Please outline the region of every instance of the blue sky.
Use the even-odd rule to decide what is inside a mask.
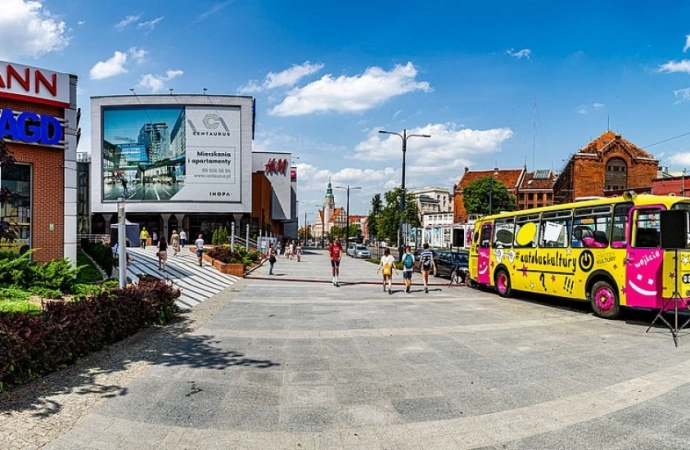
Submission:
[[[83,133],[89,136],[89,96],[153,92],[198,93],[254,95],[258,103],[254,151],[289,151],[297,158],[300,222],[306,210],[311,223],[329,178],[338,186],[362,186],[351,193],[351,214],[367,214],[372,195],[400,185],[402,155],[400,138],[379,134],[377,130],[431,134],[431,139],[408,139],[406,184],[409,189],[431,186],[451,189],[465,169],[516,168],[526,164],[529,169],[560,169],[569,156],[609,127],[648,151],[673,170],[690,166],[690,135],[676,138],[690,131],[690,3],[677,1],[485,2],[442,1],[410,2],[378,1],[320,2],[301,0],[172,2],[168,1],[0,0],[0,59],[78,74]],[[345,190],[335,190],[337,204],[345,205]],[[89,138],[82,140],[81,150],[89,150]]]

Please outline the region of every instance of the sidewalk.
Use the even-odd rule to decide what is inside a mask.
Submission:
[[[415,449],[686,448],[689,386],[684,374],[690,369],[690,339],[676,348],[663,328],[645,335],[646,324],[596,319],[585,307],[566,309],[528,300],[511,300],[463,287],[436,286],[425,295],[415,274],[413,293],[407,295],[400,285],[392,296],[382,292],[374,264],[346,257],[342,264],[341,287],[332,286],[327,253],[310,251],[300,263],[279,258],[272,278],[264,266],[256,272],[257,279],[240,281],[240,292],[224,292],[199,305],[199,311],[218,306],[202,325],[180,335],[136,374],[93,386],[86,377],[80,395],[100,390],[103,399],[46,449],[78,449]],[[47,418],[62,415],[59,402],[40,414]],[[155,347],[156,341],[145,342],[127,345],[133,351]],[[40,420],[31,430],[42,432]]]

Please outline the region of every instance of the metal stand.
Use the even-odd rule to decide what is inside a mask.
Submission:
[[[661,319],[671,331],[675,346],[678,347],[678,343],[679,333],[690,323],[690,319],[686,320],[683,324],[679,326],[679,315],[678,306],[679,302],[683,302],[683,305],[688,309],[688,305],[682,297],[678,289],[678,283],[679,273],[678,269],[679,265],[678,256],[678,249],[674,249],[674,291],[671,297],[664,302],[661,309],[651,323],[646,331],[647,333],[651,329],[658,319]],[[670,302],[674,302],[674,321],[673,326],[663,315]]]

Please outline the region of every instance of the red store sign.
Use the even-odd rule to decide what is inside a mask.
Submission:
[[[62,107],[68,106],[70,95],[69,75],[29,66],[0,61],[0,97],[47,104]]]
[[[287,176],[288,160],[286,159],[280,159],[272,158],[267,161],[265,168],[265,175],[279,175]]]

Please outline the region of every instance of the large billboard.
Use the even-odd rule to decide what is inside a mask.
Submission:
[[[105,106],[102,111],[102,202],[113,202],[122,197],[127,200],[150,202],[201,202],[241,202],[241,141],[240,108],[231,106],[186,106],[150,105],[130,106]]]

